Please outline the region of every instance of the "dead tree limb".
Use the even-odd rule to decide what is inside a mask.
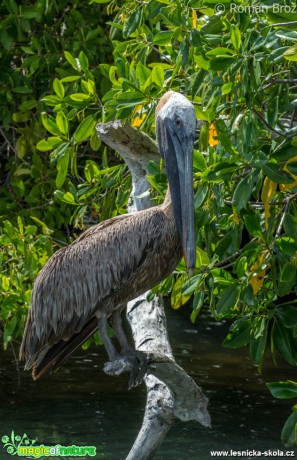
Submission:
[[[126,460],[146,460],[152,458],[164,439],[169,430],[178,419],[183,421],[196,420],[204,426],[210,427],[211,423],[207,407],[208,400],[190,376],[175,362],[167,335],[166,320],[162,298],[157,297],[151,302],[147,302],[147,293],[146,293],[127,304],[127,317],[131,326],[136,348],[148,354],[150,365],[145,381],[147,388],[147,403],[142,427]],[[101,123],[97,125],[98,136],[109,146],[117,151],[128,166],[132,176],[133,187],[129,204],[129,212],[134,212],[152,206],[149,196],[145,194],[149,189],[149,184],[146,177],[147,171],[147,164],[150,160],[159,161],[160,157],[156,143],[150,137],[127,124],[123,126],[120,120],[109,123]]]

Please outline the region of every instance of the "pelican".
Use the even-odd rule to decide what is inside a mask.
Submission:
[[[139,384],[147,368],[146,355],[133,349],[126,337],[121,325],[121,314],[128,302],[142,294],[167,277],[174,270],[183,255],[188,271],[192,271],[195,266],[196,252],[195,245],[193,175],[192,171],[193,157],[193,149],[196,127],[196,118],[193,106],[186,97],[178,93],[170,91],[161,98],[156,109],[156,132],[160,153],[165,163],[169,184],[166,196],[162,205],[131,214],[121,215],[93,226],[80,235],[72,244],[57,251],[48,261],[35,280],[33,288],[30,307],[20,351],[20,359],[25,360],[25,370],[33,368],[32,375],[35,380],[47,371],[56,369],[82,344],[98,329],[110,361],[125,359],[130,367],[129,387]],[[108,322],[110,318],[122,352],[117,351],[108,335]]]

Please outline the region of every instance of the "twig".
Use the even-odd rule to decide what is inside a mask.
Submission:
[[[171,64],[172,64],[172,60],[167,57],[167,56],[160,52],[158,48],[156,47],[151,43],[145,40],[142,41],[149,46],[158,54],[165,60]]]
[[[12,351],[14,356],[15,364],[17,372],[17,379],[18,389],[20,386],[20,375],[19,362],[14,349],[13,343],[12,342],[10,343]]]
[[[275,84],[279,83],[288,84],[295,84],[297,83],[297,79],[276,79],[273,77],[272,77],[267,85],[263,87],[263,91],[264,90]]]
[[[262,114],[258,112],[255,108],[251,108],[251,109],[261,120],[268,128],[270,130],[278,135],[280,135],[288,139],[289,137],[281,131],[278,130],[272,127],[266,120],[262,115]]]
[[[297,21],[292,21],[290,22],[286,22],[280,23],[270,24],[271,27],[278,27],[290,25],[297,25]]]
[[[284,205],[282,210],[282,214],[275,236],[275,240],[279,238],[282,228],[285,216],[287,214],[290,203],[296,198],[297,198],[297,193],[294,193],[294,194],[284,199]]]
[[[295,107],[294,110],[293,110],[290,122],[290,129],[292,129],[294,124],[294,120],[296,109]]]
[[[3,128],[0,128],[0,132],[5,141],[8,145],[9,147],[12,151],[13,152],[16,154],[14,147],[12,145],[6,136],[3,130],[1,129]]]
[[[225,264],[229,264],[230,261],[235,258],[243,252],[245,248],[243,247],[236,252],[230,256],[221,261],[216,263],[214,266],[214,267],[218,268],[222,268]],[[251,243],[257,240],[254,238],[249,242]]]

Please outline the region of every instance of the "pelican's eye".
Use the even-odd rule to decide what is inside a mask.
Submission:
[[[181,127],[182,125],[182,120],[179,118],[177,118],[175,124],[176,122],[176,126],[178,127]]]

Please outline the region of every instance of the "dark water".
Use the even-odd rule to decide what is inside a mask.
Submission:
[[[14,364],[7,353],[0,352],[0,437],[10,434],[12,430],[19,435],[27,434],[29,438],[37,440],[37,444],[52,445],[96,445],[98,459],[118,460],[125,459],[141,426],[146,397],[144,385],[127,392],[127,375],[112,378],[105,375],[101,369],[107,358],[103,349],[94,348],[85,352],[80,350],[56,374],[46,375],[41,381],[33,382],[29,374],[21,371],[19,387]],[[241,450],[285,450],[279,439],[282,425],[289,414],[294,401],[274,400],[265,387],[265,382],[283,379],[296,379],[296,370],[289,368],[276,369],[269,361],[262,376],[258,375],[256,368],[248,357],[245,350],[236,351],[224,349],[220,345],[227,331],[226,325],[216,323],[206,318],[193,327],[188,318],[188,312],[175,312],[168,308],[167,312],[169,332],[176,359],[203,389],[210,400],[209,409],[212,419],[212,429],[205,428],[195,422],[177,423],[156,455],[156,460],[179,460],[185,457],[189,460],[207,460],[211,458],[210,451],[226,449]],[[8,460],[14,458],[3,450],[0,441],[0,460]]]

